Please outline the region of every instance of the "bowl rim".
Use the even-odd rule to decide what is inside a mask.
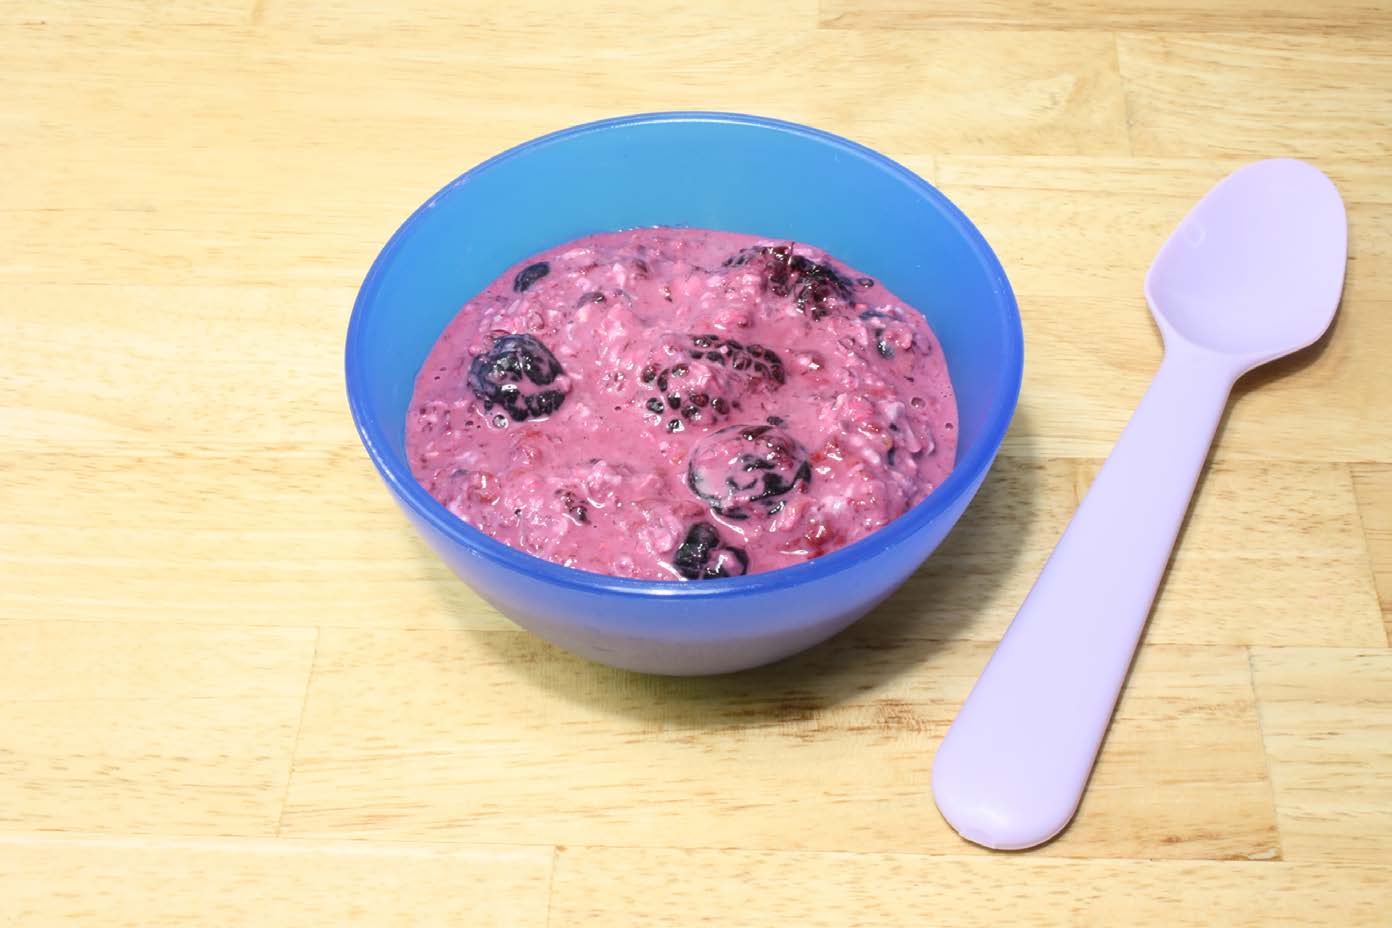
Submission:
[[[737,594],[767,593],[804,584],[847,570],[868,557],[898,545],[950,508],[989,469],[1017,407],[1023,372],[1023,332],[1016,298],[999,260],[978,229],[954,203],[924,179],[892,159],[849,139],[798,123],[740,113],[712,111],[664,111],[607,118],[554,131],[512,147],[476,165],[442,187],[405,220],[375,258],[359,288],[350,317],[345,346],[345,378],[350,411],[363,444],[379,474],[400,501],[441,535],[497,565],[573,591],[641,598],[694,601]],[[672,122],[739,125],[798,135],[837,148],[894,175],[923,194],[956,229],[977,256],[990,277],[1004,308],[1006,384],[988,417],[982,438],[967,456],[958,459],[947,479],[907,512],[856,542],[802,563],[748,575],[697,581],[631,579],[563,566],[512,547],[485,534],[451,513],[417,482],[406,461],[388,452],[387,436],[376,416],[370,412],[363,389],[364,320],[390,263],[438,200],[494,166],[536,149],[590,133],[624,127]]]

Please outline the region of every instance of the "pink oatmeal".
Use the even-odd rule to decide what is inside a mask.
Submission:
[[[459,518],[512,547],[570,567],[632,578],[697,579],[766,571],[802,562],[854,542],[900,516],[942,482],[955,463],[957,411],[940,345],[922,316],[877,283],[809,246],[708,230],[655,228],[588,236],[519,263],[464,306],[435,344],[418,377],[406,430],[408,458],[417,481]]]

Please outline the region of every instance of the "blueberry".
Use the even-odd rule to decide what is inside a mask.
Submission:
[[[868,289],[874,287],[875,282],[872,278],[866,277],[860,277],[855,281],[860,287]]]
[[[687,486],[716,513],[734,519],[747,519],[751,512],[772,513],[782,497],[799,485],[807,486],[811,479],[811,471],[805,450],[789,433],[771,424],[731,426],[710,434],[692,446],[688,459]]]
[[[651,397],[645,404],[646,408],[651,412],[659,414],[663,413],[664,407],[661,398],[657,397]]]
[[[588,303],[595,303],[597,304],[606,302],[606,298],[602,292],[598,291],[592,291],[582,295],[578,300],[576,304],[577,308]]]
[[[499,405],[516,421],[550,415],[562,407],[566,394],[558,388],[537,390],[532,388],[549,386],[564,373],[560,363],[545,345],[533,336],[523,334],[497,336],[488,351],[474,357],[469,368],[468,383],[472,391],[483,403],[485,411]]]
[[[527,291],[530,287],[549,273],[550,269],[549,263],[543,261],[531,264],[520,271],[514,278],[513,287],[514,291],[520,293]]]
[[[748,556],[743,549],[735,546],[723,544],[717,529],[708,522],[698,522],[691,526],[682,543],[673,554],[672,563],[682,577],[689,580],[709,579],[744,575],[748,569]]]

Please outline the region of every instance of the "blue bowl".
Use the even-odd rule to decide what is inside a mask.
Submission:
[[[450,183],[414,213],[384,247],[365,278],[353,310],[346,343],[346,380],[351,410],[367,452],[409,519],[437,554],[480,595],[521,626],[575,653],[618,667],[665,674],[709,674],[751,667],[795,653],[842,630],[894,591],[942,541],[977,491],[998,450],[1017,403],[1023,364],[1021,323],[1012,290],[995,255],[973,225],[936,189],[900,165],[851,141],[799,125],[742,115],[715,113],[658,113],[601,121],[547,135],[492,158]],[[960,404],[959,460],[948,479],[910,512],[857,543],[803,564],[737,578],[685,583],[629,580],[559,566],[499,543],[453,516],[413,479],[404,451],[405,418],[416,374],[436,339],[461,306],[518,259],[572,239],[596,232],[658,225],[703,227],[808,242],[867,273],[924,313],[941,342]]]

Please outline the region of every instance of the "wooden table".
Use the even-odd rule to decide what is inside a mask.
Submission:
[[[1386,925],[1392,922],[1392,360],[1392,3],[1101,0],[788,0],[782,3],[465,3],[250,0],[6,2],[0,5],[0,917],[4,925],[368,924],[544,925]],[[342,337],[357,283],[395,225],[443,182],[491,154],[542,132],[611,114],[677,108],[733,109],[809,122],[879,148],[932,180],[975,219],[999,252],[1019,294],[1029,353],[1022,403],[999,464],[950,541],[898,596],[848,633],[787,663],[723,679],[652,679],[581,662],[514,628],[447,573],[396,512],[353,435],[340,374]],[[991,854],[959,840],[937,815],[927,786],[934,748],[1155,369],[1161,350],[1140,289],[1151,256],[1189,206],[1230,168],[1272,154],[1307,157],[1335,177],[1349,205],[1351,254],[1344,303],[1328,339],[1240,385],[1079,819],[1057,842],[1030,854]]]

